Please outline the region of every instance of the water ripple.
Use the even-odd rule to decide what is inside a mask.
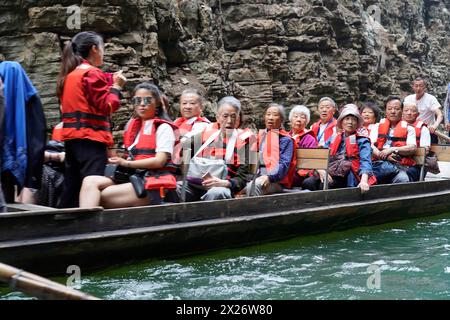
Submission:
[[[450,299],[450,263],[448,259],[450,252],[450,218],[431,218],[387,225],[311,237],[298,238],[287,241],[233,250],[227,250],[185,259],[152,261],[110,270],[83,277],[81,290],[106,299],[165,299],[169,300],[188,299],[315,299],[319,300],[330,299]],[[28,299],[20,294],[0,291],[1,300]]]

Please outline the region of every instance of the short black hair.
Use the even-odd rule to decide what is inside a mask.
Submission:
[[[360,113],[362,113],[364,109],[368,108],[372,110],[375,116],[377,124],[380,121],[381,117],[381,111],[377,104],[375,102],[371,101],[367,101],[363,103],[361,108],[360,109]]]
[[[413,81],[414,82],[412,83],[417,82],[423,81],[425,85],[426,86],[427,86],[427,82],[424,78],[420,77],[416,77]]]
[[[403,101],[400,97],[396,96],[389,96],[385,102],[385,109],[387,108],[387,104],[392,101],[397,100],[399,100],[401,104],[401,108],[403,109]]]
[[[165,111],[162,105],[162,94],[158,87],[155,84],[147,82],[144,82],[137,85],[136,86],[133,91],[133,95],[135,95],[138,90],[143,89],[148,91],[152,94],[156,101],[157,105],[156,112],[156,116],[160,118],[161,119],[171,122],[172,121]]]

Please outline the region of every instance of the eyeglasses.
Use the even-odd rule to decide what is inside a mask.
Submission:
[[[144,105],[149,105],[153,102],[154,98],[149,96],[145,97],[133,97],[132,99],[132,103],[137,106],[142,104],[142,101]]]

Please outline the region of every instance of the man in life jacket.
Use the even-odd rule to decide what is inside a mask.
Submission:
[[[381,119],[380,123],[372,128],[370,138],[371,138],[373,155],[373,169],[379,183],[405,183],[410,181],[407,172],[408,168],[415,165],[415,163],[412,157],[416,149],[416,134],[413,127],[409,126],[407,122],[402,120],[402,100],[398,97],[389,97],[386,103],[386,119]]]
[[[248,183],[246,191],[248,196],[257,196],[275,193],[282,192],[284,188],[290,189],[292,186],[296,165],[294,140],[286,131],[281,128],[286,118],[285,114],[284,107],[278,104],[272,103],[267,109],[265,115],[265,121],[266,129],[260,131],[258,138],[258,145],[260,164],[258,175],[256,179]]]
[[[205,129],[210,122],[207,118],[201,116],[203,109],[204,98],[197,89],[190,88],[183,91],[180,97],[180,109],[181,117],[177,118],[174,123],[179,129],[179,133],[181,137],[185,139],[194,136],[196,133],[201,132]]]
[[[311,129],[314,133],[317,138],[319,147],[329,148],[329,146],[336,136],[336,128],[337,120],[333,117],[336,112],[336,104],[334,100],[328,97],[324,97],[320,99],[318,107],[320,118],[317,122],[312,125]]]
[[[416,135],[416,141],[417,147],[423,147],[426,149],[426,153],[430,152],[431,142],[431,137],[430,132],[426,124],[422,121],[417,119],[419,115],[418,109],[416,104],[412,103],[404,104],[403,111],[403,120],[405,121],[414,128]],[[409,177],[412,182],[420,180],[420,176],[421,166],[410,166],[407,171]]]
[[[241,105],[240,101],[233,97],[229,96],[221,99],[218,103],[216,118],[217,122],[211,124],[202,132],[198,133],[190,139],[192,148],[199,157],[210,159],[223,160],[226,165],[226,169],[225,176],[219,177],[207,172],[202,179],[194,178],[188,176],[188,182],[185,187],[186,201],[188,202],[202,200],[206,201],[231,198],[245,187],[247,183],[249,174],[249,152],[251,144],[256,142],[256,138],[252,132],[248,130],[236,129],[236,124],[239,119],[239,115],[241,110]],[[178,184],[177,191],[181,200],[183,192],[183,185],[181,180]]]

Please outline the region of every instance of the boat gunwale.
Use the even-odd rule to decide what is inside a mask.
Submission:
[[[88,271],[126,262],[160,258],[173,258],[202,253],[213,250],[251,245],[269,241],[276,241],[290,238],[344,230],[364,226],[378,225],[397,221],[438,215],[447,212],[450,205],[450,180],[446,183],[422,183],[411,189],[410,184],[404,190],[399,183],[396,188],[403,191],[404,196],[386,197],[376,197],[372,200],[348,202],[340,205],[331,204],[307,208],[300,208],[288,211],[276,212],[279,207],[273,205],[271,213],[221,217],[210,219],[105,231],[70,233],[58,236],[52,235],[24,239],[0,240],[0,258],[6,262],[31,271],[46,274],[65,274],[68,265],[77,265]],[[100,217],[107,215],[105,211],[100,211]],[[359,188],[355,190],[350,194],[359,193]],[[408,194],[407,190],[415,190]]]
[[[357,203],[363,206],[370,201],[380,201],[398,196],[422,197],[428,194],[441,191],[445,193],[450,193],[450,180],[439,180],[430,182],[421,182],[391,185],[381,185],[362,195],[359,188],[350,188],[302,193],[290,193],[247,198],[185,203],[165,205],[105,210],[100,207],[84,209],[65,209],[60,211],[54,210],[46,212],[39,211],[35,214],[28,212],[21,214],[14,213],[4,217],[0,216],[0,243],[11,241],[18,241],[39,238],[63,236],[122,230],[128,230],[145,227],[160,226],[166,225],[171,226],[181,223],[210,220],[227,217],[243,217],[280,211],[288,211],[304,209],[319,209],[325,205],[337,207],[347,203]]]
[[[284,216],[301,215],[313,215],[317,214],[317,207],[303,209],[247,215],[237,216],[232,216],[194,221],[190,221],[171,224],[158,225],[125,229],[102,231],[86,233],[81,233],[76,235],[36,238],[43,241],[33,243],[35,239],[4,241],[0,241],[0,249],[11,247],[16,243],[20,245],[37,245],[51,243],[73,241],[82,241],[102,239],[108,237],[138,236],[150,233],[155,233],[169,231],[176,229],[185,229],[195,227],[200,227],[213,226],[234,223],[275,218]],[[319,207],[320,211],[324,211],[342,209],[363,207],[373,205],[381,205],[390,203],[417,199],[417,196],[403,196],[386,198],[381,201],[379,199],[362,202],[351,202],[342,204],[337,208],[331,205]],[[440,191],[431,193],[427,193],[425,197],[421,197],[421,199],[434,198],[450,193],[450,191]],[[339,216],[339,213],[334,214]]]
[[[436,179],[432,181],[413,182],[405,183],[376,185],[372,186],[370,192],[362,195],[358,187],[323,190],[312,191],[308,192],[291,192],[274,194],[261,196],[236,198],[206,201],[201,201],[181,203],[170,203],[159,205],[151,205],[135,207],[116,208],[112,209],[106,209],[100,206],[88,208],[68,208],[55,210],[54,208],[47,211],[43,210],[33,211],[24,211],[0,213],[0,219],[20,218],[50,215],[68,215],[72,214],[81,215],[103,213],[113,213],[124,212],[131,213],[148,209],[152,211],[163,208],[178,208],[183,207],[183,210],[192,209],[188,207],[204,206],[210,204],[221,203],[228,204],[233,203],[247,202],[250,200],[264,200],[300,197],[308,198],[308,195],[318,195],[322,194],[326,199],[328,195],[332,195],[342,193],[355,193],[360,195],[360,201],[364,202],[372,200],[386,198],[381,192],[379,198],[377,191],[397,189],[402,189],[406,186],[414,192],[409,194],[419,194],[422,190],[418,187],[434,184],[441,185],[447,182],[450,188],[450,179],[443,179]],[[333,202],[333,204],[347,203],[344,197],[335,197],[341,201]]]

